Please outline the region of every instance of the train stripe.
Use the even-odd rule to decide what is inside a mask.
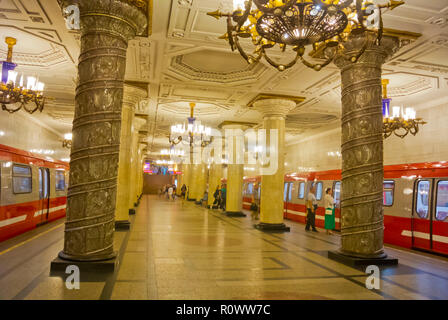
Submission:
[[[426,233],[414,231],[414,233],[413,231],[415,237],[427,240],[430,240],[430,234],[428,233]],[[437,242],[446,243],[448,243],[448,237],[444,236],[437,235],[433,235],[433,240]],[[403,230],[401,234],[402,236],[411,237],[412,237],[412,232],[408,230]]]
[[[27,215],[24,215],[20,216],[13,218],[0,221],[0,227],[4,227],[9,225],[24,221],[27,217]]]
[[[305,213],[292,210],[288,209],[287,212],[294,215],[305,216],[307,215]],[[325,217],[320,215],[316,215],[316,219],[323,220],[325,220]],[[340,222],[340,219],[339,218],[335,218],[335,222]]]
[[[50,213],[64,209],[66,209],[66,205],[61,205],[63,206],[54,207],[49,209],[49,213]],[[43,214],[47,210],[45,209],[43,210],[42,210],[35,212],[34,217],[37,217]]]

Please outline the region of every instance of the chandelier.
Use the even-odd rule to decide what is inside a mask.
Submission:
[[[212,142],[211,132],[211,128],[201,125],[200,122],[196,122],[196,118],[194,118],[194,109],[196,105],[195,103],[190,103],[190,116],[187,120],[187,122],[182,124],[178,124],[171,126],[171,133],[169,137],[169,141],[172,146],[177,145],[183,141],[189,144],[190,146],[197,145],[204,147],[208,145]]]
[[[181,157],[185,155],[185,151],[183,150],[176,150],[173,148],[169,148],[171,149],[162,149],[160,153],[162,155],[167,155],[173,157]]]
[[[403,138],[407,136],[410,133],[415,136],[419,131],[419,126],[427,123],[420,118],[416,118],[416,111],[412,108],[406,108],[404,112],[403,107],[397,106],[392,107],[392,116],[390,110],[390,103],[393,100],[387,97],[387,86],[389,83],[389,79],[382,79],[383,91],[383,131],[384,139],[388,138],[393,134],[398,137]]]
[[[42,112],[45,102],[45,98],[43,95],[45,85],[35,77],[31,76],[26,77],[27,81],[25,86],[23,72],[20,77],[18,72],[14,71],[17,65],[12,62],[13,48],[17,42],[16,38],[6,37],[5,41],[8,46],[7,60],[2,62],[2,76],[0,86],[0,103],[3,110],[10,113],[14,113],[22,109],[31,114],[37,111]],[[32,107],[27,107],[31,103],[35,105]]]
[[[233,13],[223,13],[218,10],[207,14],[218,19],[222,17],[227,17],[227,32],[219,38],[228,41],[232,51],[238,50],[242,57],[250,64],[258,62],[263,58],[271,65],[281,71],[291,68],[300,60],[304,65],[318,71],[332,62],[338,52],[343,52],[345,42],[350,36],[368,31],[376,32],[378,44],[381,40],[383,31],[382,14],[381,10],[385,8],[393,9],[403,4],[403,1],[391,0],[388,4],[376,5],[369,1],[361,0],[233,0],[234,8]],[[284,53],[289,46],[295,53],[295,57],[289,63],[281,64],[274,61],[268,54],[267,50],[277,46]],[[304,58],[306,45],[312,45],[315,53],[322,52],[324,61],[320,63],[312,63]],[[246,53],[239,40],[246,38],[250,39],[255,48],[251,54]],[[364,46],[356,55],[350,56],[343,54],[350,62],[356,62],[368,47],[367,37]]]

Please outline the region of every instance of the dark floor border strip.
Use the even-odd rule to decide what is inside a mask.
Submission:
[[[38,284],[44,281],[48,276],[48,269],[47,269],[43,271],[30,282],[27,286],[14,296],[11,300],[23,300],[36,288]]]
[[[130,237],[130,235],[133,229],[135,220],[135,215],[130,215],[131,228],[126,231],[126,235],[120,247],[118,254],[118,260],[117,267],[112,276],[107,279],[100,296],[99,300],[111,300],[112,295],[119,272],[121,268],[122,263],[124,256]]]
[[[40,247],[38,251],[35,253],[29,256],[25,257],[19,262],[4,272],[0,274],[0,279],[4,278],[6,276],[10,273],[16,270],[18,266],[22,265],[25,261],[28,261],[32,259],[38,255],[42,254],[42,252],[63,239],[63,234],[62,237],[61,237],[56,240],[51,242],[45,246],[44,247]]]
[[[288,252],[317,266],[344,279],[353,283],[367,290],[364,284],[359,282],[354,279],[349,278],[342,274],[334,270],[323,265],[308,258],[302,256],[293,251],[292,251],[279,245],[274,242],[264,238],[260,236],[259,238],[264,241],[274,246],[284,250],[284,252]],[[387,299],[395,300],[398,299],[386,293],[374,289],[370,291],[375,293]],[[227,220],[215,215],[214,216],[240,229],[244,229],[233,223],[231,223]],[[291,242],[287,240],[279,237],[274,234],[268,234],[275,238],[280,239],[287,242]],[[319,254],[310,249],[303,247],[306,250],[313,253]],[[234,218],[229,218],[233,221],[240,221]],[[253,229],[250,233],[256,236]],[[297,246],[294,242],[293,245]]]

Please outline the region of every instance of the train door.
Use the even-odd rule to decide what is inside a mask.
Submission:
[[[50,173],[48,168],[39,168],[39,213],[41,218],[39,223],[43,223],[48,220],[50,199]]]
[[[284,185],[284,217],[286,218],[287,216],[288,206],[291,202],[292,196],[293,182],[285,182]]]
[[[420,179],[415,182],[414,195],[414,202],[412,220],[412,244],[413,248],[427,250],[445,254],[448,254],[448,179]]]

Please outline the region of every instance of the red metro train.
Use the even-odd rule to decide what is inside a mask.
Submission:
[[[42,159],[31,153],[13,148],[5,145],[0,145],[0,242],[19,234],[34,228],[38,225],[64,217],[66,213],[66,195],[69,167],[67,163]]]
[[[389,165],[384,167],[383,201],[384,207],[384,242],[390,244],[406,248],[418,249],[448,256],[448,161],[432,163],[424,163],[397,165]],[[305,199],[312,185],[316,185],[316,196],[319,206],[316,212],[316,226],[323,228],[324,224],[324,201],[323,196],[326,188],[331,187],[336,204],[336,229],[341,230],[339,205],[341,188],[341,169],[319,172],[295,173],[285,176],[284,193],[284,218],[305,223],[306,215]],[[260,183],[260,177],[253,177],[244,179],[243,196],[244,209],[250,209],[252,195],[255,183]]]

